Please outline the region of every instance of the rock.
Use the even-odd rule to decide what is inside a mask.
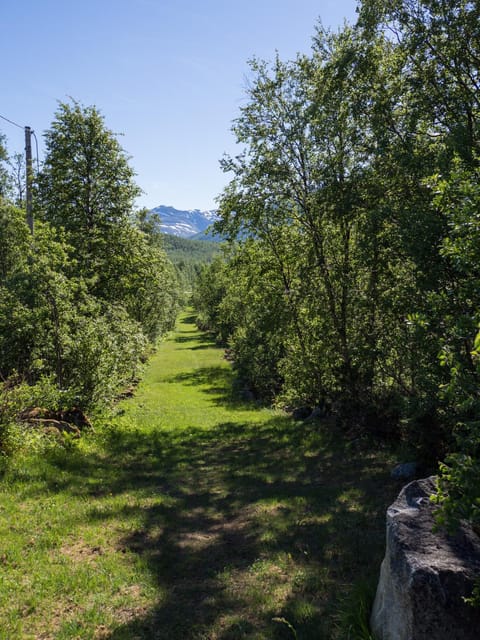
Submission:
[[[27,421],[33,420],[39,418],[43,418],[48,417],[49,412],[48,409],[40,407],[29,408],[25,409],[19,413],[18,418],[22,421]]]
[[[43,427],[53,426],[63,432],[79,434],[79,430],[92,427],[90,420],[77,406],[66,410],[54,411],[39,407],[24,409],[18,416],[18,419],[31,425]]]
[[[44,435],[53,437],[57,439],[58,440],[62,440],[62,435],[60,431],[55,427],[51,426],[47,426],[42,429],[42,431]]]
[[[42,429],[44,433],[53,433],[52,429],[56,429],[60,433],[70,433],[76,437],[80,437],[80,432],[79,428],[74,425],[69,424],[68,422],[52,419],[45,419],[39,418],[37,419],[32,419],[27,422],[32,426],[37,427]]]
[[[304,420],[308,418],[311,414],[312,412],[312,408],[310,407],[297,407],[299,408],[295,408],[292,412],[292,416],[294,420]]]
[[[433,532],[434,520],[433,514],[434,506],[428,497],[436,492],[435,477],[412,482],[402,489],[397,499],[387,511],[387,544],[371,618],[371,628],[377,640],[478,640],[480,625],[480,608],[475,608],[465,603],[464,598],[471,596],[474,584],[480,577],[480,538],[465,524],[453,537],[442,531]]]
[[[319,419],[323,419],[327,417],[328,417],[328,412],[326,408],[327,407],[316,406],[318,407],[314,407],[310,414],[307,418],[306,420],[309,421],[314,421]]]
[[[408,462],[396,465],[391,472],[391,477],[394,479],[404,480],[408,480],[414,478],[417,471],[417,462]]]
[[[57,417],[62,421],[67,422],[74,425],[80,429],[87,428],[91,428],[92,425],[88,417],[84,414],[82,410],[77,407],[72,407],[71,409],[65,410],[58,413],[57,416],[48,416],[51,417]],[[133,396],[133,389],[132,394]]]
[[[119,401],[133,397],[135,393],[135,389],[133,386],[129,386],[123,390],[116,396],[115,401]]]

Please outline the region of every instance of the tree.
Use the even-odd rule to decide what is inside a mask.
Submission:
[[[382,30],[387,29],[392,33],[405,57],[403,75],[415,97],[417,108],[421,109],[429,120],[429,135],[444,136],[449,148],[470,164],[474,159],[472,151],[479,144],[480,82],[479,68],[480,60],[480,8],[477,3],[466,0],[381,0],[363,0],[360,13],[359,25],[367,29]]]
[[[10,194],[10,181],[8,169],[9,159],[7,150],[6,145],[6,138],[4,134],[0,133],[0,198],[7,198]]]
[[[443,211],[449,222],[450,233],[441,246],[441,252],[449,262],[451,274],[449,286],[435,297],[436,309],[442,320],[440,360],[447,374],[447,379],[440,392],[445,406],[445,417],[454,437],[453,445],[445,461],[440,467],[439,493],[438,502],[443,503],[439,520],[450,525],[457,524],[460,519],[468,519],[480,526],[480,500],[479,496],[480,476],[480,332],[480,199],[479,172],[471,168],[471,163],[457,157],[448,178],[438,176],[433,186],[435,191],[434,201],[436,206]]]
[[[111,253],[109,246],[113,240],[111,231],[119,225],[127,223],[132,215],[133,204],[140,191],[134,180],[134,172],[128,163],[128,159],[114,134],[105,126],[104,119],[96,107],[86,107],[73,100],[71,104],[60,103],[50,130],[45,133],[46,157],[39,177],[37,206],[39,215],[56,227],[63,227],[67,232],[70,243],[74,246],[82,275],[88,279],[93,279],[105,269],[105,254]],[[108,284],[95,293],[102,294],[108,290]]]
[[[289,320],[282,367],[286,385],[306,402],[320,402],[324,396],[348,398],[349,403],[368,400],[395,378],[384,369],[405,369],[397,346],[403,342],[405,304],[413,287],[412,260],[401,247],[397,212],[402,200],[399,185],[393,201],[392,185],[388,183],[395,148],[398,144],[391,133],[381,129],[380,109],[391,127],[405,128],[404,112],[397,107],[400,88],[393,80],[396,67],[394,46],[382,37],[366,41],[350,27],[335,35],[318,29],[313,56],[284,64],[277,58],[272,66],[254,60],[255,77],[249,89],[249,101],[234,124],[234,131],[246,150],[242,156],[224,160],[225,169],[234,173],[234,179],[221,198],[219,230],[235,238],[240,229],[258,239],[271,255],[284,289],[283,304]],[[411,170],[404,183],[420,182]]]
[[[12,185],[13,200],[15,205],[21,208],[25,205],[26,177],[26,162],[24,154],[20,153],[15,153],[12,158],[10,158],[8,162],[10,169],[10,177]]]
[[[74,251],[73,273],[85,280],[90,294],[110,304],[121,304],[133,320],[140,322],[145,333],[151,341],[170,327],[177,310],[176,282],[162,246],[152,244],[147,234],[136,228],[133,210],[134,199],[141,192],[134,181],[134,173],[114,134],[105,126],[103,118],[95,107],[86,107],[74,102],[70,104],[61,103],[51,128],[46,134],[47,156],[38,181],[38,201],[39,215],[59,230],[63,230]]]
[[[68,276],[76,270],[71,257],[71,248],[59,232],[43,221],[38,223],[33,245],[23,212],[8,204],[0,203],[0,379],[20,379],[33,386],[43,379],[49,379],[52,391],[56,389],[56,401],[91,408],[97,407],[112,399],[119,387],[124,386],[136,375],[147,344],[145,334],[139,321],[131,316],[122,305],[98,299],[88,293],[85,281],[79,276]],[[160,322],[154,313],[152,322]]]

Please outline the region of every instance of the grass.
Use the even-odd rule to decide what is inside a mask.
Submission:
[[[384,512],[400,487],[387,476],[391,461],[385,449],[370,450],[364,442],[344,443],[330,422],[296,422],[281,413],[239,400],[232,391],[232,370],[208,337],[195,329],[193,317],[185,314],[168,340],[161,344],[133,398],[119,403],[115,417],[79,442],[47,448],[43,453],[19,456],[11,463],[0,486],[0,639],[87,639],[238,640],[366,638],[367,593],[376,580],[384,547]]]

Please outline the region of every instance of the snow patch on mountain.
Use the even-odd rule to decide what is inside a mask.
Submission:
[[[160,231],[167,234],[174,235],[185,238],[190,238],[198,234],[203,232],[215,222],[218,218],[217,212],[213,210],[202,211],[197,209],[193,210],[178,210],[171,206],[161,205],[149,211],[150,216],[158,215],[160,219]]]

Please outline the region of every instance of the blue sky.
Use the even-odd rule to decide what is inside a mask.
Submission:
[[[0,8],[1,31],[0,58],[3,62],[0,80],[0,114],[22,125],[30,125],[36,131],[42,152],[42,133],[49,128],[59,101],[65,101],[71,96],[85,105],[96,105],[104,115],[107,127],[122,135],[120,142],[129,154],[140,186],[145,192],[137,204],[151,208],[164,203],[182,209],[214,207],[216,197],[228,180],[218,166],[223,153],[235,153],[234,137],[229,128],[244,101],[249,58],[254,56],[271,61],[277,49],[282,59],[292,59],[297,52],[308,52],[318,18],[325,26],[336,28],[345,20],[355,22],[356,0],[84,0],[2,0]],[[7,135],[9,151],[23,151],[23,132],[0,119],[0,131]]]

